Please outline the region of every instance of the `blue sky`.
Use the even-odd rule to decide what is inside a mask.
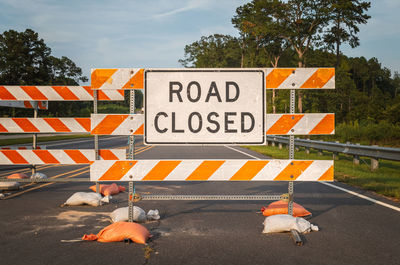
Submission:
[[[58,57],[63,56],[69,57],[83,69],[85,75],[89,77],[91,68],[154,67],[181,67],[177,60],[183,58],[185,45],[200,39],[201,36],[219,33],[237,36],[237,32],[230,22],[237,7],[250,1],[232,0],[155,0],[148,1],[138,0],[123,1],[116,0],[0,0],[0,32],[11,29],[22,31],[28,28],[34,29],[52,50],[53,54]],[[381,0],[373,1],[369,13],[372,17],[367,25],[362,25],[359,35],[362,45],[354,49],[345,46],[343,50],[346,55],[353,56],[377,57],[383,65],[394,71],[400,71],[400,54],[398,50],[400,45],[400,0]]]

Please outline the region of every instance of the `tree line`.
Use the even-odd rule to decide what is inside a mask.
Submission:
[[[400,124],[400,98],[399,94],[400,84],[400,76],[398,72],[392,73],[375,58],[355,57],[349,57],[343,54],[341,50],[343,44],[347,44],[354,48],[360,45],[360,41],[358,37],[359,25],[367,23],[370,18],[367,12],[370,7],[370,2],[355,0],[254,0],[246,4],[238,7],[232,19],[232,23],[239,33],[238,37],[228,35],[218,34],[203,36],[199,40],[185,46],[184,53],[184,58],[178,61],[186,67],[336,67],[336,90],[327,90],[297,91],[297,112],[301,113],[306,112],[321,113],[332,112],[336,114],[336,123],[356,124],[387,123],[398,128]],[[267,91],[268,113],[289,113],[289,91]]]

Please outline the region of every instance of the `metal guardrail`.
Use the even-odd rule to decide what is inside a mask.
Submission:
[[[295,146],[299,146],[313,149],[329,151],[335,153],[341,153],[356,156],[370,157],[370,158],[391,160],[396,161],[400,161],[400,148],[393,148],[373,146],[369,146],[347,143],[346,144],[342,143],[329,142],[313,140],[309,140],[296,138],[295,141]],[[289,144],[289,138],[285,137],[277,136],[267,136],[267,141],[272,141],[279,142],[285,144]]]
[[[307,151],[311,148],[316,150],[333,152],[334,159],[338,158],[337,154],[341,153],[353,156],[353,160],[354,164],[359,164],[359,157],[367,157],[371,158],[371,170],[377,169],[379,165],[378,159],[382,159],[396,161],[400,161],[400,148],[393,148],[374,146],[368,146],[356,144],[348,143],[329,142],[296,138],[295,141],[295,146],[300,147],[305,147]],[[276,143],[287,145],[289,144],[289,138],[280,136],[267,136],[267,141],[272,143]]]

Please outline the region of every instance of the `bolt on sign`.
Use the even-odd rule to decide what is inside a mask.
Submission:
[[[144,73],[145,105],[145,144],[152,144],[261,144],[265,144],[265,78],[263,69],[247,69],[243,70],[235,69],[146,69]]]

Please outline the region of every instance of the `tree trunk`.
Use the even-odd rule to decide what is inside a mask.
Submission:
[[[303,111],[302,100],[303,94],[302,96],[302,91],[300,90],[298,90],[298,107],[299,113],[302,113]],[[302,54],[300,55],[299,53],[299,60],[298,64],[299,68],[303,67],[302,58]]]

